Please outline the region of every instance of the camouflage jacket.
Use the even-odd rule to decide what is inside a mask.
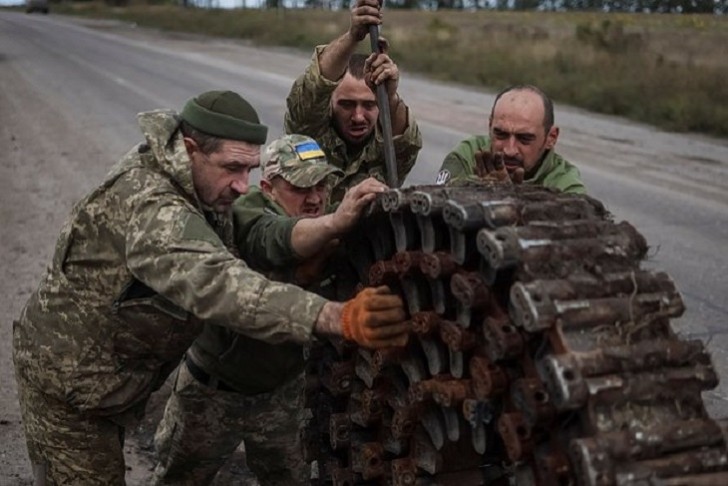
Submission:
[[[586,189],[581,179],[578,169],[553,151],[549,151],[535,173],[523,182],[557,189],[566,193],[585,194]],[[488,136],[479,135],[468,138],[459,143],[452,152],[447,155],[438,174],[438,183],[453,182],[473,177],[475,172],[475,151],[490,151],[490,140]]]
[[[295,133],[307,135],[315,139],[326,154],[329,163],[338,167],[345,172],[344,177],[339,180],[331,195],[331,201],[336,202],[341,200],[346,189],[355,185],[371,175],[386,183],[386,171],[381,130],[377,123],[375,135],[358,153],[350,154],[344,141],[338,134],[333,125],[331,113],[331,96],[338,83],[327,79],[321,74],[318,59],[325,46],[316,46],[311,63],[302,75],[295,80],[287,99],[287,110],[284,121],[286,133]],[[397,162],[398,181],[400,186],[413,167],[422,144],[422,135],[411,112],[408,108],[408,124],[404,133],[394,137],[394,149]]]
[[[302,372],[304,364],[303,347],[295,343],[269,344],[220,326],[206,325],[201,335],[197,338],[188,351],[194,361],[208,373],[241,393],[251,395],[268,392]],[[258,188],[252,187],[247,195],[238,198],[233,207],[237,247],[242,258],[254,269],[266,273],[269,277],[282,281],[292,281],[292,270],[300,261],[291,247],[291,234],[297,218],[288,217],[280,206],[264,195]]]
[[[179,120],[172,111],[155,111],[139,114],[139,124],[146,141],[127,153],[99,187],[75,206],[58,239],[53,262],[37,290],[31,296],[14,328],[14,359],[18,377],[79,410],[100,415],[117,415],[139,407],[174,367],[202,328],[202,322],[225,326],[264,342],[307,342],[325,299],[295,287],[271,281],[254,271],[234,254],[231,215],[218,215],[205,211],[195,194],[189,160],[178,126]]]

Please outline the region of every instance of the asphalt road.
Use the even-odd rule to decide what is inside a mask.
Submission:
[[[285,97],[293,80],[306,66],[313,46],[302,46],[303,51],[252,48],[244,43],[158,33],[116,23],[0,11],[0,233],[0,269],[0,476],[0,485],[28,484],[30,474],[20,427],[11,356],[11,324],[38,281],[50,257],[59,230],[72,204],[98,183],[116,159],[141,138],[135,123],[135,113],[156,108],[180,108],[186,99],[208,89],[234,89],[249,98],[271,129],[270,139],[281,134]],[[712,414],[728,417],[728,221],[728,141],[690,135],[668,133],[613,117],[600,116],[556,104],[556,122],[562,128],[557,150],[580,167],[590,193],[605,203],[618,220],[628,220],[644,234],[652,248],[646,267],[668,271],[682,292],[688,311],[674,323],[678,332],[706,340],[724,383],[705,397]],[[424,134],[424,148],[406,185],[432,183],[444,155],[463,137],[486,130],[487,114],[493,100],[492,93],[430,82],[404,72],[400,91],[417,118]]]

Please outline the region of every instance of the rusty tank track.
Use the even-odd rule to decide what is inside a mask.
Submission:
[[[407,347],[373,352],[335,344],[318,347],[309,363],[307,402],[314,416],[306,428],[307,457],[318,465],[316,484],[468,485],[475,484],[561,485],[668,484],[728,484],[728,421],[709,418],[700,393],[716,386],[719,380],[701,341],[684,341],[672,331],[669,320],[683,314],[684,304],[669,275],[639,268],[649,248],[641,234],[628,222],[616,223],[601,203],[589,197],[566,195],[541,188],[525,186],[424,186],[390,191],[379,197],[347,244],[356,274],[341,277],[365,285],[388,285],[405,297],[414,331]]]

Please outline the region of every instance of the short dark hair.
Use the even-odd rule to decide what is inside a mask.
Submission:
[[[349,59],[347,67],[347,72],[353,77],[360,80],[364,78],[364,70],[365,62],[368,57],[368,55],[361,53],[354,53]]]
[[[219,149],[222,143],[222,139],[201,131],[193,127],[185,121],[181,119],[180,130],[184,137],[188,137],[194,140],[205,155],[215,152]]]
[[[529,91],[538,95],[542,99],[544,110],[544,116],[543,125],[546,132],[548,132],[554,124],[554,109],[552,100],[539,88],[533,85],[523,84],[518,85],[512,85],[504,89],[497,94],[491,110],[491,118],[493,117],[496,104],[503,95],[509,92],[516,91]]]

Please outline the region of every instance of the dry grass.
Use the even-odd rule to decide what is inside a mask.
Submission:
[[[725,16],[514,12],[408,11],[388,10],[382,32],[392,43],[392,56],[406,69],[440,79],[496,89],[515,83],[529,83],[541,86],[556,100],[599,112],[619,115],[674,131],[692,131],[728,137],[728,63],[728,20]],[[117,18],[159,28],[249,39],[262,45],[282,45],[302,48],[308,52],[313,45],[327,42],[348,26],[348,13],[317,10],[216,10],[184,9],[173,6],[136,6],[112,9],[96,3],[77,3],[61,7],[68,13]]]

